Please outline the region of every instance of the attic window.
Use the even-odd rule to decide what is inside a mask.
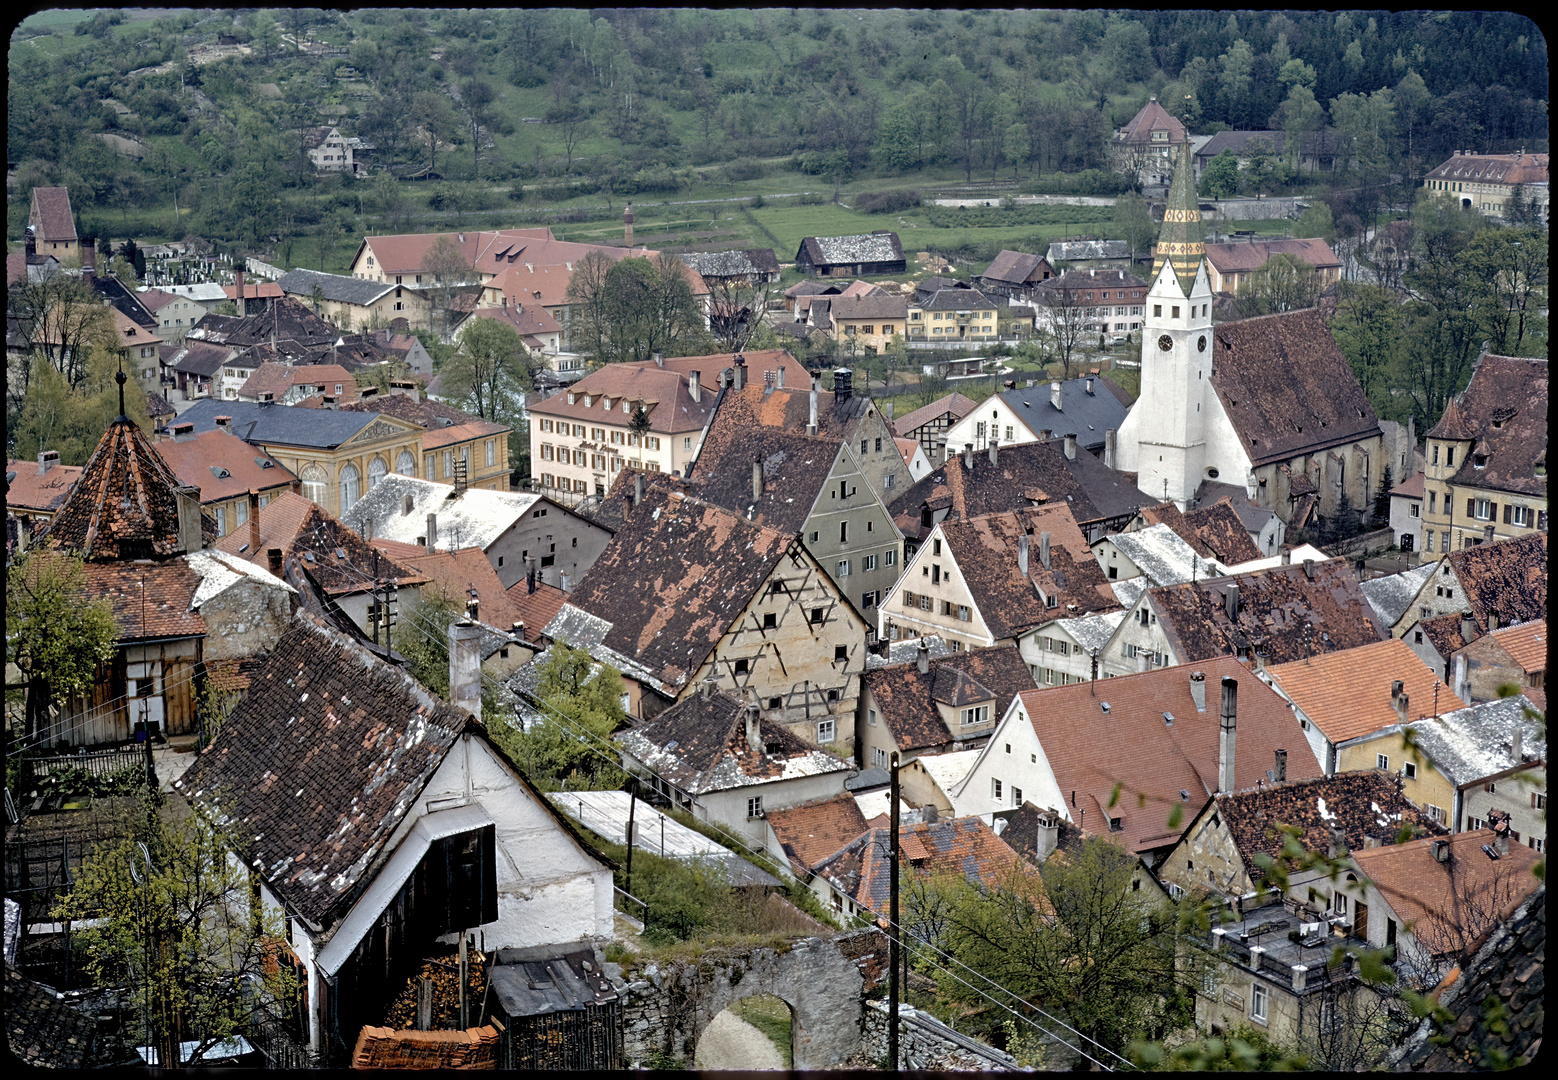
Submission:
[[[1174,722],[1174,717],[1172,713],[1165,711],[1162,716],[1166,725],[1172,726]]]
[[[1108,713],[1110,710],[1110,704],[1106,701],[1101,703],[1101,708],[1103,712]]]
[[[210,466],[210,470],[214,476],[220,479],[229,478],[231,475],[228,470],[220,466]]]
[[[1487,455],[1483,454],[1477,454],[1473,456],[1473,464],[1475,468],[1485,468],[1487,460]]]

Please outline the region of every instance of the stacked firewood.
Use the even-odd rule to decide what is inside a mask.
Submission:
[[[384,1026],[394,1030],[415,1029],[421,980],[426,977],[432,984],[431,1030],[454,1030],[460,1028],[459,965],[457,955],[427,959],[408,981],[404,989],[392,999],[385,1011]],[[468,950],[468,967],[466,993],[467,1022],[473,1025],[479,1021],[486,990],[485,956],[479,949]]]
[[[491,1026],[458,1031],[393,1031],[387,1028],[366,1026],[360,1032],[353,1056],[353,1069],[442,1069],[491,1070],[497,1067],[499,1033]]]

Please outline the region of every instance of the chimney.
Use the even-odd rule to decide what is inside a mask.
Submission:
[[[1219,734],[1219,760],[1218,793],[1232,792],[1235,788],[1236,707],[1237,703],[1237,681],[1229,676],[1221,679],[1222,701]]]
[[[1394,698],[1393,702],[1399,723],[1403,725],[1409,723],[1409,695],[1403,692],[1399,696]]]
[[[89,284],[95,281],[95,264],[96,252],[95,243],[92,238],[86,238],[81,241],[81,262],[83,279]]]
[[[841,367],[834,370],[834,392],[837,401],[844,401],[852,396],[852,369]]]
[[[778,367],[776,373],[776,388],[781,389],[785,389],[785,375],[786,369],[782,362]]]
[[[1042,863],[1058,847],[1059,815],[1055,809],[1049,807],[1038,815],[1036,823],[1036,840],[1035,862]]]
[[[1509,855],[1510,839],[1510,821],[1507,813],[1500,811],[1489,811],[1489,824],[1494,834],[1494,848],[1501,857]]]
[[[1431,844],[1431,854],[1435,861],[1441,863],[1448,863],[1450,860],[1450,853],[1449,840],[1442,838],[1435,838]]]
[[[819,427],[818,413],[820,376],[813,374],[809,402],[809,419],[806,431],[808,435],[818,435]]]
[[[215,417],[215,423],[218,429],[231,430],[232,417],[226,415],[219,415]]]
[[[1206,697],[1205,676],[1204,672],[1196,671],[1189,675],[1191,695],[1197,712],[1203,714],[1206,710]]]
[[[1106,468],[1112,469],[1116,467],[1117,429],[1107,429],[1105,433],[1104,462]]]
[[[1284,782],[1286,778],[1287,756],[1287,750],[1278,747],[1275,751],[1275,760],[1273,774],[1273,780],[1276,782]]]
[[[760,501],[764,488],[764,470],[761,458],[754,458],[752,464],[752,497],[754,502]]]
[[[1050,384],[1050,401],[1053,407],[1058,411],[1063,411],[1062,406],[1062,382],[1053,380]]]
[[[1240,609],[1239,586],[1235,583],[1231,583],[1225,588],[1224,603],[1226,616],[1231,621],[1235,621],[1239,618]]]
[[[1077,457],[1077,439],[1075,434],[1066,434],[1063,441],[1064,453],[1067,460],[1075,461]]]
[[[1302,992],[1306,989],[1308,966],[1301,964],[1296,964],[1291,966],[1292,976],[1292,986],[1295,991]]]
[[[283,553],[281,548],[270,548],[267,552],[267,560],[269,569],[272,574],[278,577],[282,576],[283,568]]]
[[[626,247],[630,249],[634,246],[634,217],[632,207],[632,203],[628,202],[625,208],[624,217],[624,234]]]
[[[426,552],[430,554],[436,550],[437,534],[437,520],[436,513],[430,511],[426,517],[425,544]]]
[[[1498,628],[1498,617],[1496,613],[1490,613],[1487,617],[1487,629],[1490,633]],[[1487,539],[1492,540],[1491,533]]]
[[[962,457],[963,462],[963,466],[966,471],[972,471],[973,453],[973,443],[965,443],[964,449]]]
[[[991,464],[998,465],[998,448],[999,444],[998,440],[992,439],[988,448],[988,457]]]
[[[916,659],[917,670],[922,674],[927,674],[929,669],[929,651],[930,647],[928,638],[921,637],[918,641]]]
[[[1290,565],[1292,557],[1292,550],[1285,545],[1280,554],[1280,565]]]
[[[746,361],[744,355],[738,354],[734,357],[733,370],[733,389],[739,392],[744,388],[746,381]]]
[[[688,392],[694,403],[701,403],[701,385],[700,372],[691,370],[688,374]]]
[[[1018,537],[1018,567],[1020,575],[1024,577],[1028,575],[1029,550],[1030,540],[1029,535],[1025,532]]]
[[[1151,657],[1151,653],[1145,650],[1139,650],[1136,657],[1137,662],[1136,667],[1137,673],[1145,673],[1149,668]]]
[[[1304,573],[1307,579],[1311,581],[1314,580],[1314,560],[1307,558],[1303,560]]]
[[[712,674],[700,682],[699,691],[701,698],[706,701],[711,700],[717,688],[718,680],[716,676]]]
[[[253,488],[248,493],[248,508],[249,546],[251,558],[259,552],[261,541],[259,492]]]
[[[41,451],[38,456],[38,471],[39,475],[46,475],[51,469],[59,464],[60,455],[58,451]]]
[[[237,313],[239,317],[244,317],[246,313],[246,304],[244,270],[243,266],[235,266],[234,271]]]
[[[1467,657],[1463,654],[1454,657],[1453,664],[1453,676],[1452,691],[1464,702],[1471,704],[1471,694],[1469,682],[1469,667]]]
[[[1039,557],[1041,566],[1046,570],[1051,569],[1050,539],[1050,533],[1047,531],[1041,531],[1040,536],[1040,548]]]
[[[645,485],[644,477],[642,473],[636,473],[634,477],[633,506],[638,506],[642,501],[644,497]]]
[[[763,745],[760,728],[760,708],[755,702],[747,705],[746,709],[745,728],[746,741],[749,748],[755,754],[763,754]]]
[[[664,361],[663,354],[659,352],[653,352],[652,357],[653,361],[657,367],[664,367]]]
[[[449,628],[449,703],[463,709],[479,720],[481,716],[481,659],[480,648],[481,628],[468,619],[451,624]]]
[[[1250,970],[1256,972],[1260,972],[1263,957],[1267,950],[1262,946],[1256,945],[1250,947],[1250,958],[1249,962]]]
[[[1511,734],[1511,758],[1514,764],[1518,766],[1523,763],[1523,732],[1518,725]]]
[[[523,640],[524,636],[524,622],[522,621],[513,621],[511,624],[511,636],[517,639]]]
[[[1470,643],[1477,635],[1475,619],[1472,611],[1463,611],[1460,617],[1459,628],[1463,642]]]

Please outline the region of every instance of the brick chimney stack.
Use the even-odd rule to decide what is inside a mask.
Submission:
[[[929,650],[930,646],[927,638],[921,637],[918,642],[917,649],[916,662],[917,670],[922,674],[927,674],[929,669]]]
[[[479,720],[481,716],[481,660],[480,649],[481,627],[469,620],[462,620],[449,626],[450,704],[463,709]]]
[[[235,265],[234,270],[237,312],[239,317],[246,317],[246,304],[244,270],[241,265]]]
[[[1226,793],[1235,790],[1236,711],[1237,697],[1237,681],[1229,676],[1221,679],[1222,699],[1219,734],[1219,756],[1218,793]]]
[[[634,245],[634,216],[631,202],[628,202],[625,209],[624,216],[624,226],[625,244],[630,250]]]

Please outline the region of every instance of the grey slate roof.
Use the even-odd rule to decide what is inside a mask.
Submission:
[[[805,237],[802,242],[802,250],[809,250],[813,264],[843,264],[904,261],[904,257],[899,238],[895,232],[878,232],[874,233],[827,237]]]
[[[1438,565],[1437,561],[1431,561],[1413,569],[1360,582],[1360,587],[1383,626],[1394,626],[1406,611],[1411,602]]]
[[[541,497],[532,493],[508,493],[469,488],[456,496],[449,485],[396,474],[387,474],[343,516],[341,521],[365,537],[409,543],[426,534],[427,514],[436,513],[437,538],[434,545],[440,548],[486,548],[527,515]]]
[[[1124,241],[1069,241],[1051,243],[1046,256],[1051,265],[1059,261],[1074,261],[1108,259],[1125,259],[1129,257],[1129,245]]]
[[[317,448],[335,448],[380,418],[378,413],[348,412],[239,401],[225,401],[207,398],[197,402],[178,418],[180,422],[194,423],[194,434],[216,429],[216,416],[223,415],[232,417],[231,431],[245,441]]]
[[[1441,773],[1457,786],[1467,785],[1517,767],[1512,754],[1511,735],[1518,727],[1522,738],[1522,762],[1542,761],[1546,758],[1545,727],[1531,703],[1521,695],[1473,705],[1410,725],[1419,746]]]
[[[1128,613],[1124,610],[1086,616],[1058,619],[1052,625],[1068,634],[1086,650],[1103,650]]]
[[[697,252],[681,254],[680,259],[705,279],[710,278],[753,276],[760,274],[774,274],[779,272],[777,260],[772,249],[751,249],[716,252]]]
[[[1119,428],[1130,409],[1103,385],[1106,380],[1084,377],[1061,382],[1061,409],[1057,410],[1051,402],[1049,382],[1040,382],[1033,386],[1003,391],[999,396],[1022,420],[1036,436],[1047,428],[1055,438],[1074,433],[1081,448],[1091,451],[1104,446],[1106,430]],[[1089,394],[1088,387],[1090,380],[1094,389]]]
[[[928,298],[922,301],[916,300],[917,305],[927,311],[957,311],[979,309],[998,309],[1006,306],[977,289],[969,288],[941,288]]]
[[[284,293],[308,299],[313,297],[316,287],[324,300],[357,305],[371,304],[395,288],[392,284],[304,269],[294,269],[278,278],[276,283]]]
[[[1142,530],[1112,534],[1105,538],[1136,565],[1154,585],[1176,584],[1198,578],[1221,576],[1226,572],[1218,563],[1197,554],[1189,544],[1166,524],[1156,524]]]
[[[617,1000],[617,992],[602,974],[592,948],[575,946],[542,946],[524,949],[505,948],[498,950],[496,964],[490,971],[490,989],[506,1017],[524,1017],[583,1010],[588,1007],[607,1004]]]

